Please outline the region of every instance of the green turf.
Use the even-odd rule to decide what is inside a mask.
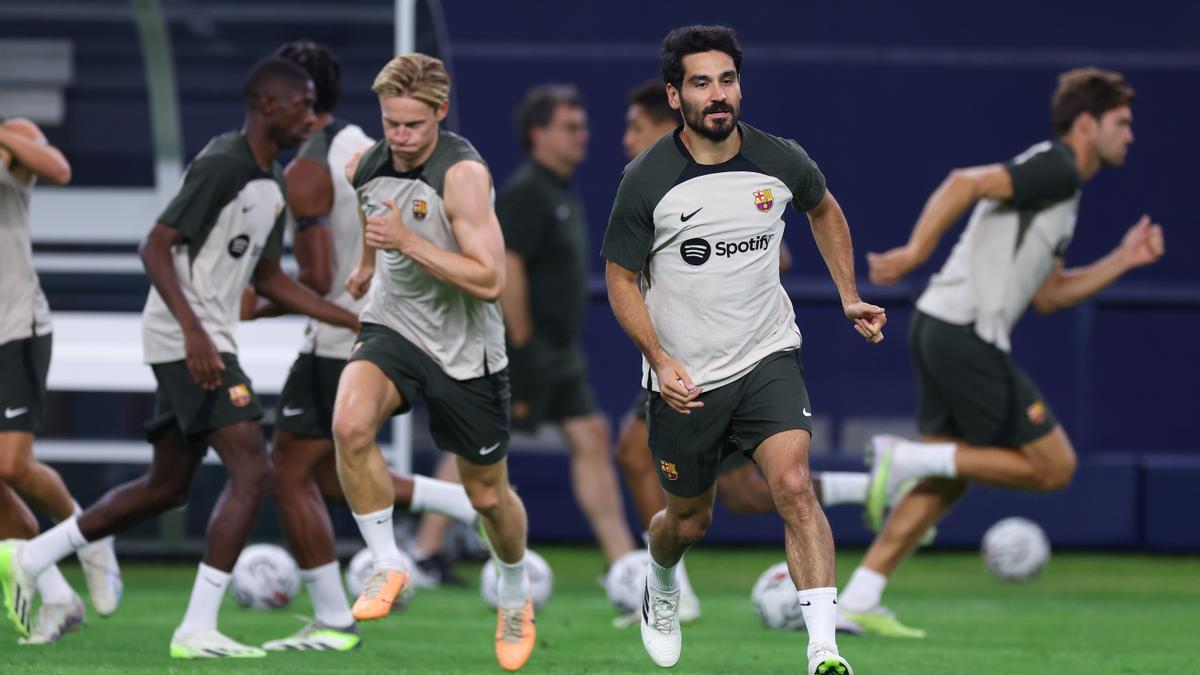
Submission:
[[[988,578],[975,554],[923,554],[911,560],[896,576],[885,599],[906,623],[929,630],[925,640],[842,637],[839,644],[859,675],[918,673],[1196,673],[1200,656],[1200,562],[1195,558],[1057,554],[1040,580],[1024,585],[1003,584]],[[0,673],[110,672],[201,673],[260,671],[297,673],[339,670],[359,672],[497,673],[491,643],[495,620],[472,589],[419,592],[408,610],[364,627],[365,648],[350,654],[283,653],[252,661],[180,662],[166,658],[170,634],[182,615],[195,567],[126,565],[126,597],[116,617],[95,619],[53,647],[18,647],[10,628],[0,628]],[[780,551],[703,549],[689,556],[688,567],[703,604],[703,619],[684,629],[684,651],[676,671],[692,673],[803,673],[806,634],[764,630],[749,601],[749,589],[760,572],[783,557]],[[554,598],[538,619],[539,642],[526,672],[589,673],[658,672],[643,652],[636,626],[618,630],[609,625],[614,614],[595,582],[602,564],[597,553],[586,549],[543,549],[557,576]],[[302,624],[292,615],[309,611],[303,594],[288,611],[268,612],[241,610],[228,599],[221,615],[222,629],[236,639],[256,643],[286,635]],[[844,552],[839,562],[842,582],[861,554]],[[64,568],[73,584],[82,589],[77,567]],[[462,570],[477,575],[477,566]]]

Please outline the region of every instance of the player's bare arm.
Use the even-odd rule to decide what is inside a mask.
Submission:
[[[830,192],[826,191],[824,197],[818,205],[807,212],[814,238],[836,286],[847,318],[853,322],[855,330],[870,343],[877,344],[883,340],[882,329],[887,320],[884,309],[862,301],[858,293],[855,280],[852,243],[848,224],[839,204]]]
[[[277,258],[260,259],[255,267],[253,282],[258,293],[289,310],[309,316],[323,322],[358,330],[359,322],[355,315],[321,298],[308,288],[286,274],[282,269]]]
[[[71,180],[71,167],[61,152],[49,143],[36,124],[26,119],[14,118],[0,124],[0,161],[7,165],[15,177],[23,181],[28,181],[36,177],[44,179],[58,185],[66,185]]]
[[[533,323],[529,297],[528,277],[525,258],[515,251],[507,250],[505,260],[505,283],[500,295],[500,301],[504,316],[507,336],[509,344],[514,347],[520,347],[529,342],[533,335]]]
[[[882,253],[867,253],[871,282],[881,285],[894,284],[925,262],[933,252],[944,233],[981,199],[1005,200],[1013,197],[1013,183],[1008,171],[1001,163],[953,170],[928,199],[906,244]]]
[[[498,299],[505,282],[505,250],[502,232],[491,202],[491,176],[484,165],[471,159],[456,163],[445,174],[444,203],[460,253],[445,250],[410,230],[392,201],[384,201],[388,209],[383,215],[368,216],[365,243],[373,247],[400,251],[429,271],[433,276],[482,300],[491,301]]]
[[[182,290],[171,253],[172,248],[184,242],[183,235],[176,229],[158,222],[139,245],[139,253],[148,277],[181,327],[184,336],[186,365],[192,378],[205,389],[214,390],[219,386],[224,364],[217,349],[198,318]]]
[[[1165,254],[1165,241],[1162,228],[1159,224],[1153,223],[1148,215],[1143,215],[1139,221],[1128,230],[1117,247],[1104,257],[1085,267],[1066,269],[1061,258],[1057,261],[1056,266],[1035,295],[1033,301],[1036,312],[1047,314],[1079,304],[1115,281],[1128,271],[1154,263]]]
[[[365,240],[367,221],[360,203],[357,208],[360,220],[363,226],[364,238],[362,257],[359,264],[350,276],[346,283],[347,291],[356,299],[360,299],[366,294],[375,270],[376,248],[368,244]],[[354,154],[345,167],[345,173],[347,180],[353,184],[353,179],[365,150]]]
[[[675,410],[684,414],[690,414],[690,409],[704,406],[703,402],[696,400],[703,389],[694,385],[683,364],[666,352],[661,345],[651,320],[638,283],[639,272],[627,269],[612,261],[607,261],[605,271],[607,290],[611,308],[619,323],[645,357],[657,376],[662,397]]]

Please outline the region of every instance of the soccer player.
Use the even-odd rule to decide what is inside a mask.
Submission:
[[[689,26],[673,30],[664,40],[659,64],[672,107],[681,110],[684,126],[656,143],[627,166],[618,191],[603,246],[610,303],[618,319],[644,356],[643,383],[653,391],[648,412],[650,444],[667,500],[666,508],[654,516],[650,528],[650,561],[641,622],[642,642],[656,665],[672,667],[680,658],[679,595],[675,567],[687,548],[701,539],[711,521],[716,470],[724,456],[738,452],[748,455],[762,471],[785,527],[789,566],[809,632],[808,673],[850,673],[849,664],[839,655],[835,640],[836,600],[833,539],[815,496],[807,468],[811,411],[798,352],[801,342],[790,301],[779,281],[778,248],[784,225],[782,218],[787,201],[808,215],[813,235],[835,282],[846,316],[860,335],[873,344],[883,339],[884,309],[862,302],[855,286],[851,241],[847,222],[816,165],[795,141],[770,135],[739,121],[741,48],[732,29],[721,26]],[[644,273],[647,288],[644,299],[637,280]]]
[[[1077,464],[1072,444],[1034,383],[1011,357],[1010,330],[1031,303],[1043,314],[1080,304],[1129,270],[1155,262],[1165,253],[1162,228],[1143,215],[1110,254],[1086,267],[1065,269],[1062,256],[1074,235],[1081,187],[1104,166],[1120,167],[1133,140],[1131,106],[1135,93],[1119,73],[1083,67],[1062,74],[1050,105],[1055,140],[1038,143],[1008,162],[954,170],[930,196],[906,245],[878,254],[868,254],[871,279],[878,284],[893,284],[927,261],[943,234],[971,207],[973,212],[951,255],[919,299],[910,327],[910,345],[917,373],[917,412],[921,443],[884,435],[871,439],[872,481],[868,515],[877,528],[883,516],[884,501],[902,485],[920,479],[915,488],[895,506],[842,595],[842,615],[871,633],[919,637],[925,633],[901,625],[880,603],[888,577],[911,551],[923,532],[948,512],[973,482],[1032,491],[1061,490],[1069,484]]]
[[[503,236],[492,205],[492,179],[482,158],[466,139],[438,127],[449,110],[450,79],[441,61],[422,54],[405,54],[392,59],[379,73],[372,88],[379,96],[385,138],[351,161],[345,171],[358,194],[364,222],[364,256],[347,284],[354,297],[369,293],[361,318],[364,324],[339,383],[333,423],[339,478],[363,536],[374,557],[374,568],[351,612],[358,621],[382,618],[409,580],[393,534],[394,488],[375,440],[378,429],[391,416],[409,409],[419,393],[428,402],[431,434],[440,449],[458,454],[458,469],[472,504],[481,517],[498,563],[498,617],[494,648],[500,666],[515,671],[528,660],[535,642],[534,616],[524,565],[527,525],[523,504],[509,485],[506,460],[510,399],[503,323],[498,300],[505,281]]]
[[[350,612],[334,551],[334,531],[325,503],[346,503],[336,476],[332,430],[333,405],[338,381],[356,338],[353,330],[312,318],[306,328],[303,350],[293,365],[278,402],[272,449],[275,501],[284,532],[314,607],[314,620],[290,637],[263,644],[265,650],[320,650],[347,651],[358,647],[362,640]],[[300,268],[299,281],[335,304],[357,315],[364,303],[352,297],[344,285],[362,256],[362,235],[356,196],[343,171],[350,157],[374,143],[359,127],[333,116],[340,92],[340,64],[325,47],[306,40],[281,45],[276,54],[305,68],[315,85],[313,132],[284,172],[287,204],[296,222],[293,248]],[[462,486],[419,476],[410,478],[391,474],[398,506],[415,511],[429,509],[446,513],[472,525],[476,515]],[[280,313],[274,303],[260,303],[259,316]]]
[[[499,299],[504,312],[512,389],[512,427],[533,433],[545,420],[556,424],[570,452],[570,478],[575,498],[587,519],[609,565],[636,547],[625,518],[615,471],[610,456],[611,432],[590,384],[581,338],[588,299],[589,264],[585,210],[572,176],[586,154],[588,138],[587,115],[581,93],[572,85],[546,84],[531,89],[516,110],[516,123],[527,158],[514,172],[497,196],[497,212],[506,244],[506,283]]]
[[[62,186],[70,181],[71,167],[60,151],[48,143],[37,125],[26,119],[0,119],[0,411],[0,490],[6,503],[1,510],[8,519],[0,527],[0,537],[30,537],[37,534],[37,524],[25,502],[59,522],[80,512],[57,471],[33,457],[34,434],[41,429],[45,406],[46,380],[51,355],[52,331],[48,304],[33,266],[28,212],[33,184],[40,178]],[[5,584],[4,593],[10,619],[15,619],[26,644],[50,643],[84,619],[84,606],[53,564],[37,577],[36,586],[43,600],[30,636],[28,627],[32,596],[18,606],[12,586]],[[110,537],[78,551],[95,611],[105,617],[116,611],[123,587]]]
[[[245,84],[246,113],[243,128],[216,136],[189,165],[181,188],[141,244],[141,255],[152,285],[143,314],[143,349],[158,383],[154,418],[146,424],[147,438],[154,446],[152,464],[146,476],[110,490],[93,506],[27,543],[6,544],[0,550],[0,577],[26,597],[29,581],[58,559],[92,542],[186,503],[192,478],[208,446],[215,448],[230,476],[209,520],[205,552],[184,617],[170,641],[172,658],[262,657],[263,649],[237,643],[217,631],[217,615],[234,564],[246,540],[261,498],[270,485],[270,465],[259,423],[263,410],[238,362],[233,333],[239,314],[242,289],[252,279],[257,292],[288,308],[334,324],[356,328],[356,316],[325,301],[286,275],[279,264],[284,226],[282,180],[276,158],[281,149],[295,147],[306,138],[313,121],[314,86],[303,69],[291,61],[270,56],[251,68]]]

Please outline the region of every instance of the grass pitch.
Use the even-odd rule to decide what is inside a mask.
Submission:
[[[1037,672],[1076,674],[1197,672],[1200,659],[1200,558],[1057,554],[1040,579],[1026,585],[1001,584],[988,576],[974,553],[926,553],[911,559],[895,577],[885,599],[905,622],[930,632],[923,641],[841,636],[838,643],[859,675],[921,673],[967,674]],[[498,673],[491,642],[496,620],[473,588],[420,591],[409,608],[382,621],[363,625],[365,647],[351,654],[281,653],[257,660],[177,661],[167,658],[169,639],[183,612],[195,570],[194,566],[125,565],[126,594],[119,612],[110,619],[95,618],[54,646],[20,647],[7,624],[0,628],[0,673],[124,673],[339,672]],[[675,671],[686,673],[803,673],[806,634],[765,630],[751,606],[748,592],[760,572],[783,558],[782,551],[699,549],[688,556],[688,569],[702,600],[703,618],[684,629],[684,653]],[[524,673],[661,673],[643,652],[637,627],[612,628],[613,611],[596,582],[603,563],[598,552],[590,549],[539,548],[556,572],[555,595],[538,618],[539,644]],[[275,612],[243,610],[227,598],[220,620],[222,630],[235,639],[255,644],[289,634],[302,624],[295,616],[311,610],[303,592],[289,609]],[[838,557],[841,584],[862,553],[853,550]],[[63,568],[75,588],[84,588],[77,566]],[[478,565],[460,570],[477,581]]]

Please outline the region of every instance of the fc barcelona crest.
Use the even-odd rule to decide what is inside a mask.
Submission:
[[[413,206],[412,213],[414,218],[419,221],[425,220],[428,214],[427,201],[418,199],[413,201]]]
[[[770,188],[764,188],[754,193],[754,200],[756,208],[761,212],[769,212],[774,203],[772,192]]]
[[[228,389],[229,397],[232,404],[236,407],[246,407],[250,402],[252,397],[249,389],[246,384],[238,384]]]

